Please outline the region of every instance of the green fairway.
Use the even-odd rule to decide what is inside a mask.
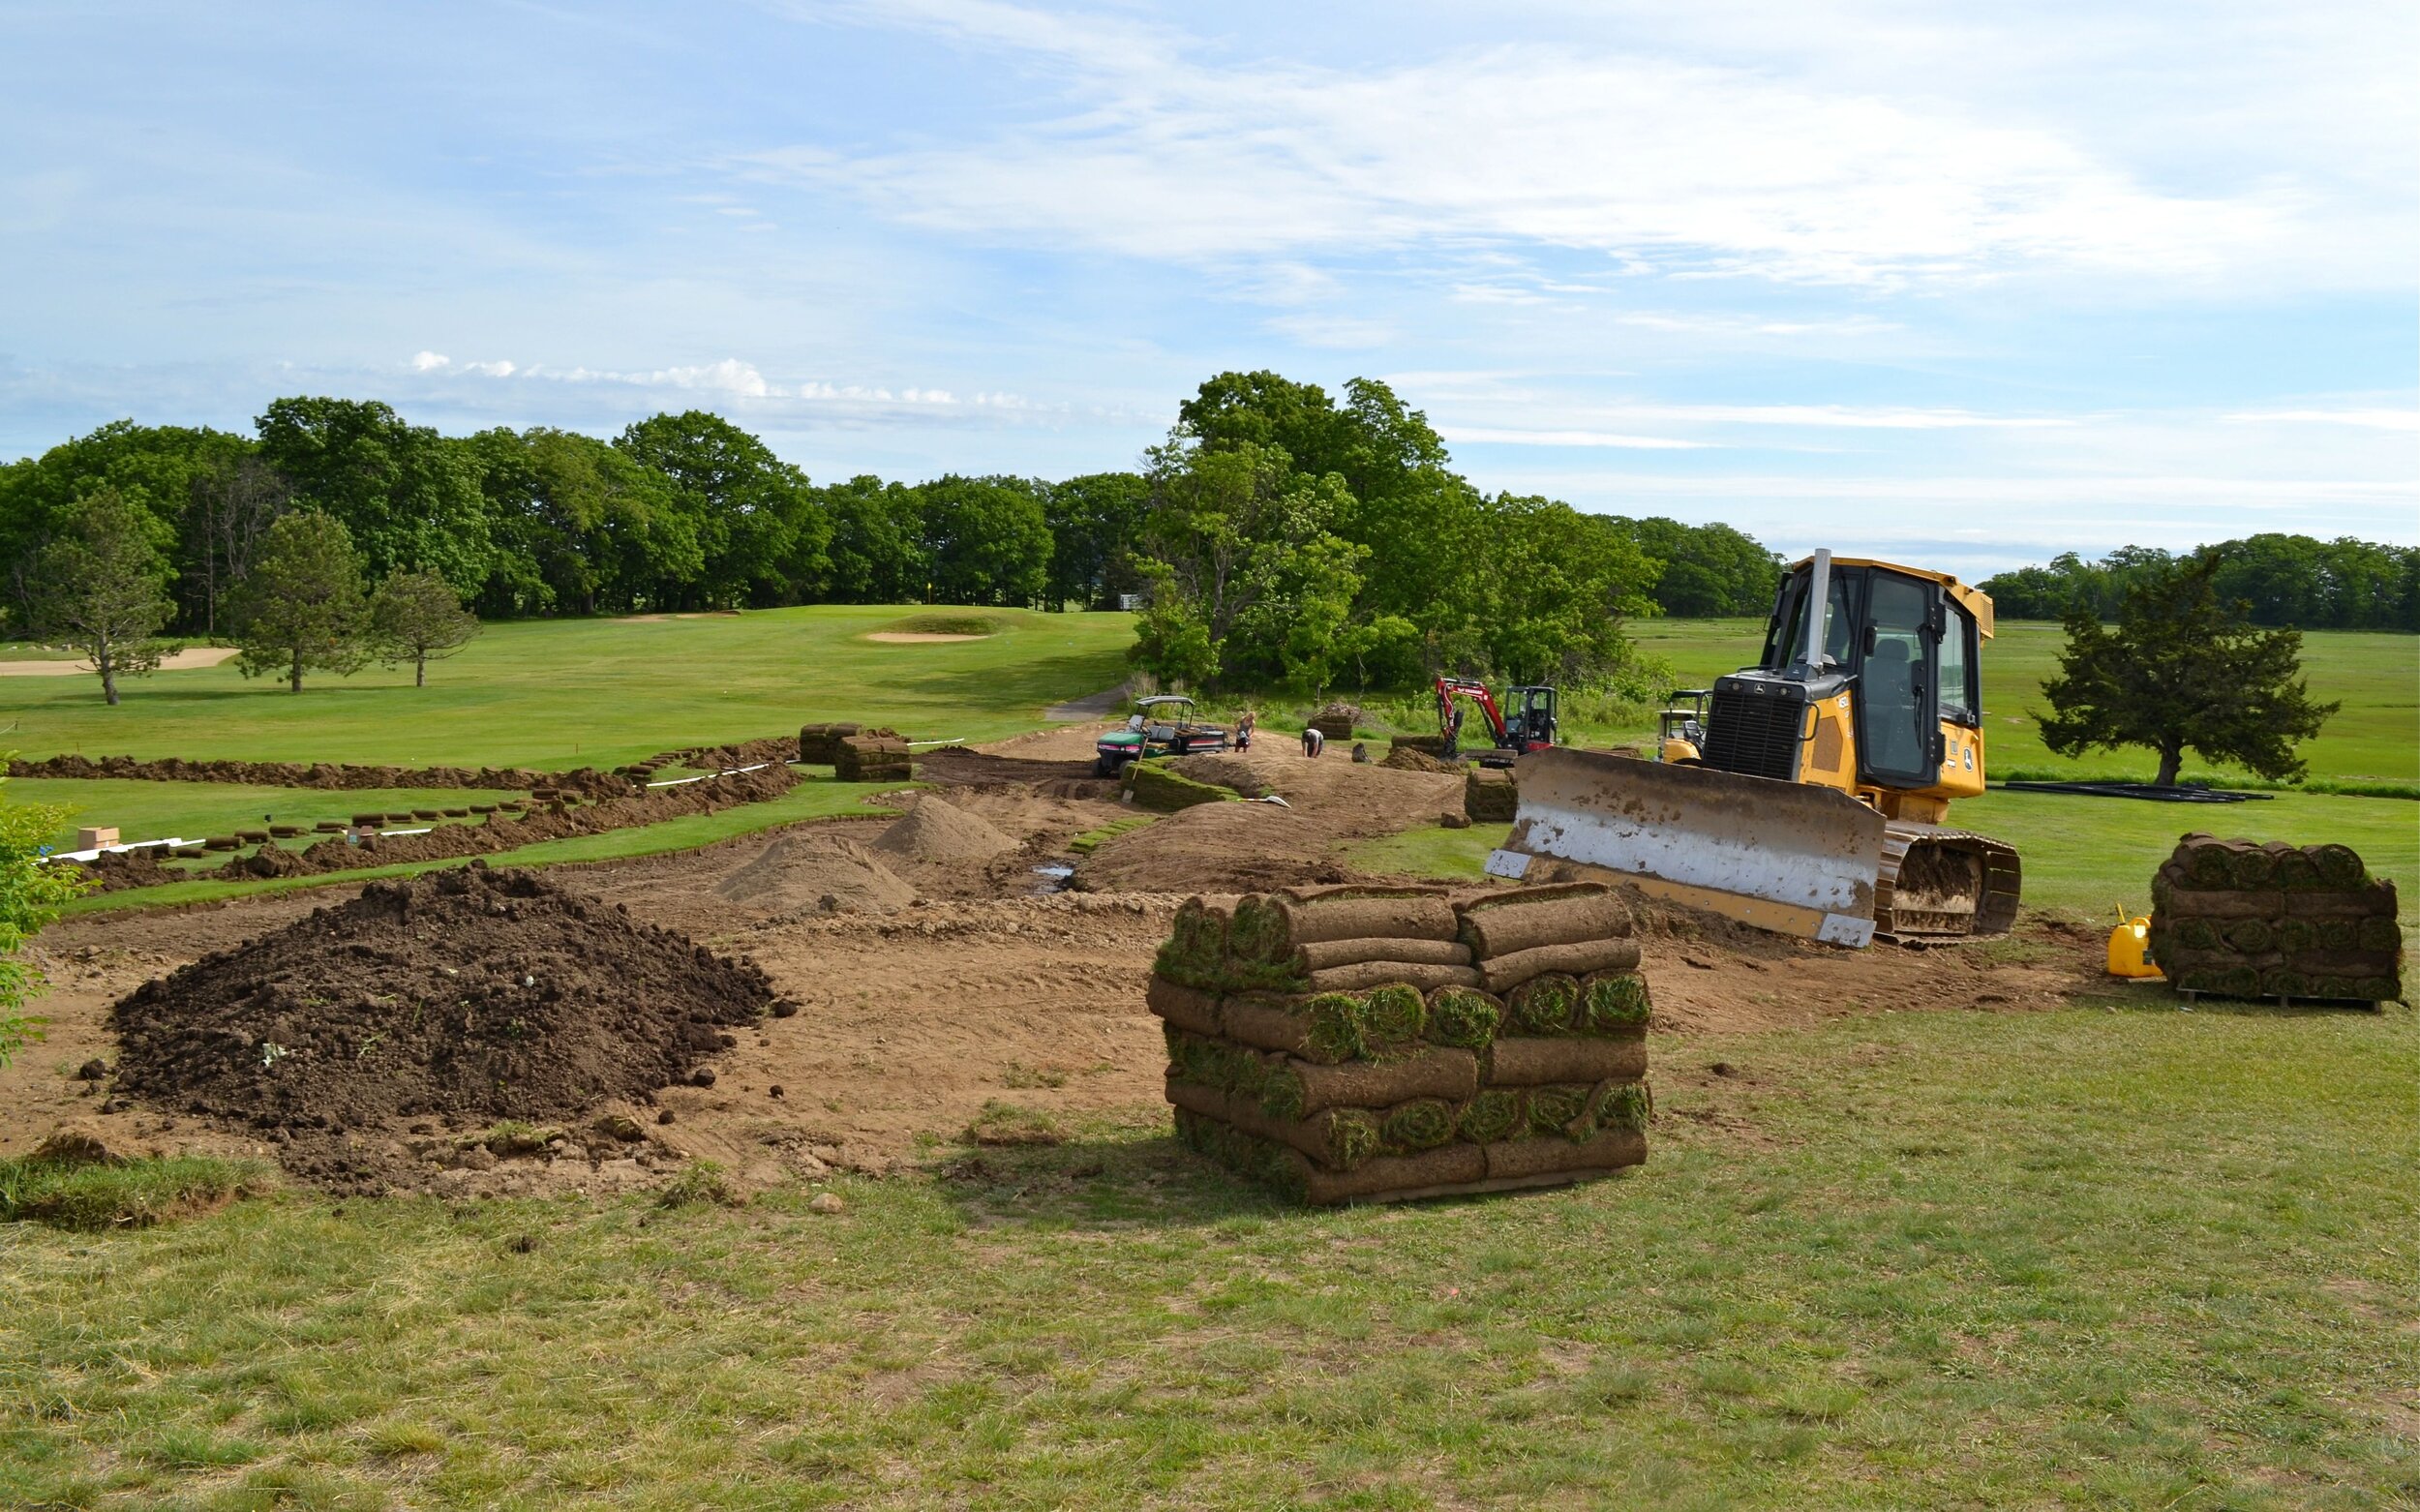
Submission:
[[[2313,632],[2305,636],[2303,665],[2314,699],[2342,702],[2344,708],[2301,752],[2314,777],[2420,781],[2420,637],[2380,633]],[[2040,741],[2039,715],[2046,710],[2041,684],[2055,673],[2065,634],[2056,623],[2004,620],[1982,655],[1987,758],[1994,776],[2021,770],[2065,775],[2133,775],[2147,781],[2156,764],[2149,751],[2133,749],[2096,753],[2072,760],[2053,756]],[[1629,630],[1642,650],[1669,662],[1679,686],[1705,687],[1713,678],[1753,662],[1761,648],[1764,624],[1754,620],[1631,620]],[[1652,734],[1651,727],[1574,732],[1593,741],[1635,741]],[[2189,751],[2187,775],[2209,769]],[[2221,769],[2219,777],[2241,776]]]
[[[820,1507],[1805,1507],[2377,1508],[2420,1497],[2408,1392],[2420,1374],[2419,1214],[2408,1167],[2420,1038],[2413,1014],[2127,1012],[2089,1007],[2028,1015],[1902,1014],[1659,1048],[1651,1160],[1626,1178],[1560,1192],[1325,1212],[1286,1211],[1175,1148],[1158,1107],[1096,1120],[1064,1147],[939,1157],[937,1176],[841,1184],[850,1211],[823,1217],[792,1187],[735,1210],[646,1202],[269,1199],[168,1227],[98,1236],[22,1225],[8,1233],[10,1392],[0,1396],[0,1502],[17,1506]]]
[[[915,738],[991,739],[1036,727],[1048,704],[1107,688],[1125,678],[1132,616],[983,611],[1004,627],[984,640],[884,645],[863,638],[925,611],[912,606],[820,606],[688,618],[497,622],[458,657],[432,667],[429,687],[413,688],[409,670],[370,669],[350,679],[313,677],[299,696],[273,680],[246,680],[230,665],[129,680],[122,706],[106,707],[92,679],[0,676],[0,748],[33,760],[57,753],[413,765],[610,766],[672,748],[776,735],[811,720],[848,719],[894,726]]]

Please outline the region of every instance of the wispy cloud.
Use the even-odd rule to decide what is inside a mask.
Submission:
[[[1649,450],[1705,449],[1709,443],[1679,438],[1575,430],[1533,431],[1447,425],[1438,427],[1438,434],[1447,441],[1459,444],[1503,444],[1558,447],[1596,447]]]
[[[2354,408],[2334,410],[2318,409],[2286,409],[2238,412],[2224,416],[2228,422],[2250,424],[2321,424],[2394,431],[2420,432],[2420,409]]]

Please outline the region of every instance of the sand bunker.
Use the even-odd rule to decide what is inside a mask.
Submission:
[[[117,1090],[163,1106],[267,1131],[289,1170],[343,1188],[378,1185],[380,1159],[349,1133],[393,1132],[393,1122],[414,1118],[479,1125],[502,1118],[535,1122],[567,1119],[608,1099],[641,1099],[692,1074],[731,1043],[723,1030],[757,1021],[775,1002],[765,974],[555,886],[535,872],[471,867],[366,887],[355,898],[144,984],[111,1010],[122,1046]]]
[[[873,844],[876,851],[907,861],[930,864],[978,864],[1017,847],[1018,841],[980,816],[958,808],[930,794],[920,796],[911,811],[891,825]]]
[[[793,833],[776,838],[749,862],[725,876],[713,889],[719,897],[771,914],[820,910],[830,912],[887,912],[907,906],[917,893],[867,848],[850,839]]]

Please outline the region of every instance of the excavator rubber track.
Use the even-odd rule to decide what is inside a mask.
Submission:
[[[1887,821],[1875,894],[1875,939],[1910,945],[1944,944],[2007,935],[2015,921],[2021,891],[2021,864],[2016,851],[2007,843],[1972,832],[1900,820]]]

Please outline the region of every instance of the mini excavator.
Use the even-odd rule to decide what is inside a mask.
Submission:
[[[1521,757],[1555,745],[1558,729],[1558,689],[1548,685],[1526,685],[1507,688],[1504,706],[1500,707],[1484,682],[1460,677],[1438,676],[1434,680],[1441,738],[1440,755],[1451,761],[1461,755],[1466,702],[1479,710],[1493,745],[1475,752],[1475,760],[1484,767],[1510,768]]]
[[[1487,863],[1491,874],[1524,880],[1610,879],[1768,929],[1857,948],[1880,939],[1918,945],[2006,934],[2016,916],[2022,875],[2012,846],[1945,824],[1951,800],[1979,796],[1985,787],[1979,652],[1995,628],[1989,596],[1947,574],[1820,551],[1789,569],[1776,597],[1759,662],[1685,695],[1696,707],[1666,711],[1655,760],[1566,748],[1540,750],[1518,761],[1519,808],[1511,836]]]

